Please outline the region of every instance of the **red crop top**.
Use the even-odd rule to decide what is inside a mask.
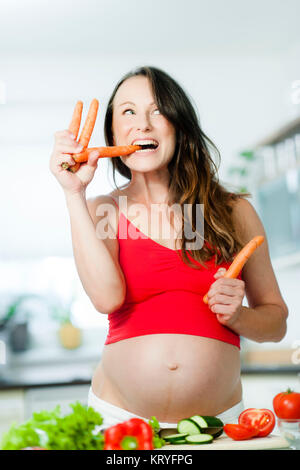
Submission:
[[[175,250],[163,246],[147,236],[126,218],[123,212],[119,211],[119,221],[117,238],[119,242],[119,262],[126,280],[126,295],[125,300],[121,307],[108,315],[109,323],[109,329],[105,345],[129,338],[152,334],[185,334],[213,338],[240,347],[240,340],[239,335],[220,323],[215,315],[203,301],[203,297],[208,291],[212,283],[216,280],[213,276],[220,267],[228,268],[231,263],[223,263],[216,266],[213,258],[206,262],[208,269],[203,268],[200,263],[196,262],[202,269],[194,269],[186,265],[178,255]],[[241,274],[237,277],[241,280]]]

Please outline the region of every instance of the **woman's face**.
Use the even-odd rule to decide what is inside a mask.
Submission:
[[[126,79],[119,88],[113,100],[113,109],[112,128],[114,139],[114,145],[131,145],[136,141],[155,140],[159,145],[155,150],[139,151],[125,157],[121,157],[122,161],[131,169],[139,171],[151,171],[166,167],[174,155],[176,144],[176,134],[175,129],[171,123],[160,113],[154,101],[150,83],[147,77],[141,76],[137,76]]]

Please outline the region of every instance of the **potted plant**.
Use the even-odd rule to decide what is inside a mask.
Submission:
[[[239,188],[238,186],[238,191],[242,193],[248,193],[249,189],[248,185],[251,184],[254,177],[254,163],[256,163],[256,156],[254,150],[245,150],[238,153],[239,162],[235,165],[231,165],[228,170],[228,174],[229,178],[236,177],[238,182]]]
[[[72,305],[74,301],[74,294],[69,301],[65,304],[60,301],[56,301],[51,307],[52,312],[52,316],[60,325],[58,332],[58,336],[61,344],[64,348],[69,349],[75,349],[81,345],[82,336],[81,333],[81,329],[73,325],[72,320]]]

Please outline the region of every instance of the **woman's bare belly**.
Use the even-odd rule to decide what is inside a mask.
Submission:
[[[174,334],[154,334],[127,339],[104,346],[102,358],[94,373],[92,381],[92,389],[96,396],[126,410],[149,419],[153,414],[159,421],[174,423],[183,418],[194,414],[209,415],[216,415],[237,404],[242,399],[242,390],[240,378],[240,355],[238,347],[214,339],[190,335]]]

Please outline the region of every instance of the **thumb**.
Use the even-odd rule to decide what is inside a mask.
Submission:
[[[99,151],[97,151],[95,150],[89,154],[88,161],[88,165],[94,168],[97,168],[98,164]]]
[[[222,277],[223,277],[226,272],[226,269],[224,268],[219,268],[217,272],[214,275],[214,276],[216,279]]]

